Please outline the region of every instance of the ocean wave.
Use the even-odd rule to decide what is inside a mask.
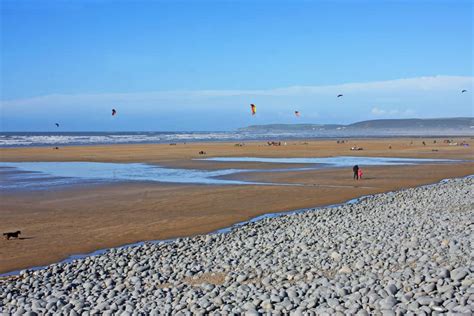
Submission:
[[[156,143],[168,143],[206,141],[236,141],[266,139],[271,139],[309,137],[316,138],[322,136],[317,134],[287,133],[278,133],[272,132],[264,133],[242,132],[172,132],[168,133],[162,132],[142,132],[140,133],[4,133],[0,134],[0,147],[46,146],[73,145],[123,144]]]
[[[213,140],[220,140],[241,139],[240,135],[229,133],[162,133],[120,134],[105,134],[82,134],[22,134],[0,134],[0,146],[5,147],[30,146],[43,146],[50,145],[54,146],[61,145],[77,145],[100,144],[154,143],[160,143],[184,141]]]
[[[272,140],[274,141],[304,139],[343,138],[362,137],[386,137],[407,136],[412,134],[399,134],[367,131],[351,132],[343,130],[316,130],[312,131],[242,131],[220,132],[64,132],[60,133],[56,132],[33,132],[29,133],[11,132],[6,132],[0,133],[0,147],[50,146],[81,145],[121,144],[160,143],[179,143],[205,141],[207,142],[234,141],[238,142],[254,140]]]

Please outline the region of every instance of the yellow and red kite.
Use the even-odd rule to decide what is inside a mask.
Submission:
[[[256,113],[256,106],[254,104],[250,104],[252,116],[253,115],[257,114]]]

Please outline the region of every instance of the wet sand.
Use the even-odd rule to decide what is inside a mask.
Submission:
[[[379,167],[364,167],[365,179],[358,182],[351,180],[351,170],[341,169],[319,170],[301,172],[255,173],[244,175],[245,179],[253,180],[304,184],[304,186],[221,186],[132,183],[84,186],[58,190],[13,193],[2,192],[0,210],[0,231],[22,230],[22,240],[0,240],[0,273],[8,271],[56,262],[72,254],[89,252],[103,248],[117,246],[143,240],[163,239],[209,232],[262,214],[339,203],[363,195],[388,191],[435,182],[445,178],[459,177],[474,174],[474,161],[452,164]],[[91,161],[114,162],[147,162],[170,166],[213,169],[244,166],[248,168],[273,168],[279,165],[258,163],[221,163],[189,160],[193,158],[202,158],[197,152],[203,150],[210,156],[312,157],[344,155],[427,158],[474,159],[473,147],[450,146],[438,138],[436,144],[432,143],[433,139],[425,139],[427,145],[423,146],[420,139],[399,139],[351,140],[344,144],[337,144],[333,141],[287,141],[287,146],[276,147],[264,146],[265,142],[252,142],[237,148],[233,143],[200,143],[171,145],[144,145],[80,146],[62,147],[56,151],[49,147],[33,148],[0,148],[0,161]],[[349,151],[350,146],[362,146],[364,151]]]
[[[459,143],[463,141],[471,142],[471,147],[451,146],[444,143],[442,138],[363,139],[351,139],[343,144],[337,144],[336,140],[306,141],[288,140],[286,146],[267,146],[265,141],[246,142],[242,147],[235,146],[236,143],[223,142],[207,143],[180,143],[172,146],[168,144],[146,144],[95,146],[64,146],[56,150],[51,147],[0,148],[0,161],[82,161],[105,162],[144,162],[166,164],[177,166],[202,165],[202,162],[192,162],[188,160],[208,157],[245,156],[276,157],[323,157],[340,155],[355,156],[437,158],[473,159],[474,149],[474,138],[467,137],[449,138]],[[363,147],[362,151],[350,151],[353,146]],[[205,151],[207,155],[198,155],[199,151]],[[426,141],[426,146],[422,146],[422,141]],[[391,145],[393,149],[387,149]],[[436,139],[436,144],[432,143]]]

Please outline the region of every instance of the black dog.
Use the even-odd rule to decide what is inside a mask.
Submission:
[[[9,232],[3,233],[3,234],[7,240],[11,239],[12,238],[18,239],[20,234],[21,234],[21,231],[17,231],[15,232]]]

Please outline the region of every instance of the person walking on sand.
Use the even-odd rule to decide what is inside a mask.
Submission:
[[[353,178],[354,180],[358,180],[359,178],[358,171],[359,173],[359,167],[360,166],[357,165],[353,166],[353,174],[354,172]]]
[[[359,180],[362,179],[363,173],[361,168],[359,168],[358,171],[358,178]]]

